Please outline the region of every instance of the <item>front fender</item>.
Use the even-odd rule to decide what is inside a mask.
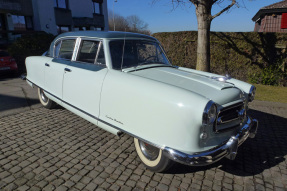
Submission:
[[[202,115],[206,105],[209,100],[195,93],[171,85],[137,76],[128,73],[124,73],[119,71],[109,70],[104,81],[101,95],[100,114],[99,119],[104,121],[134,136],[147,141],[161,148],[168,147],[187,153],[191,153],[200,151],[199,137],[202,121]]]

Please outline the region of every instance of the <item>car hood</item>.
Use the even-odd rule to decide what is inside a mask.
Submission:
[[[167,67],[158,67],[154,68],[147,68],[140,70],[134,71],[129,74],[131,74],[142,77],[168,84],[187,90],[200,95],[208,99],[212,100],[218,104],[222,105],[241,99],[242,95],[242,91],[234,86],[234,84],[226,82],[222,82],[214,80],[207,76],[181,70],[175,68]]]

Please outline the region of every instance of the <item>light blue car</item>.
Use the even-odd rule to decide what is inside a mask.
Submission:
[[[60,35],[52,42],[49,50],[43,56],[33,56],[26,59],[27,76],[26,80],[33,87],[37,87],[40,101],[45,108],[52,108],[58,104],[96,125],[116,135],[120,136],[124,133],[131,135],[134,139],[136,151],[140,159],[150,170],[160,172],[168,169],[175,162],[193,166],[208,165],[217,161],[224,157],[234,159],[237,153],[237,148],[249,137],[253,138],[257,132],[258,122],[245,114],[249,104],[255,97],[255,87],[247,83],[232,78],[171,65],[163,49],[157,39],[145,35],[122,32],[107,32],[83,31],[65,33]]]

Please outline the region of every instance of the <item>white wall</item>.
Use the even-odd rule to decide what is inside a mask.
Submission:
[[[92,0],[69,0],[69,3],[70,9],[72,12],[72,17],[88,17],[92,18],[93,16],[93,5]]]
[[[54,1],[52,0],[33,0],[32,3],[33,3],[33,7],[34,15],[33,20],[34,28],[35,30],[44,31],[48,33],[51,33],[55,35],[57,34],[57,29],[55,20],[54,7]]]

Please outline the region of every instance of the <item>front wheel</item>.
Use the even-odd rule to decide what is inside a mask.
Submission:
[[[56,103],[51,100],[47,97],[42,89],[38,88],[38,96],[41,104],[46,108],[51,109],[55,108],[56,104]]]
[[[137,139],[138,138],[134,138],[134,142],[137,154],[146,167],[152,171],[157,172],[162,172],[168,170],[174,163],[174,161],[170,160],[170,159],[163,155],[162,150],[147,143]]]

